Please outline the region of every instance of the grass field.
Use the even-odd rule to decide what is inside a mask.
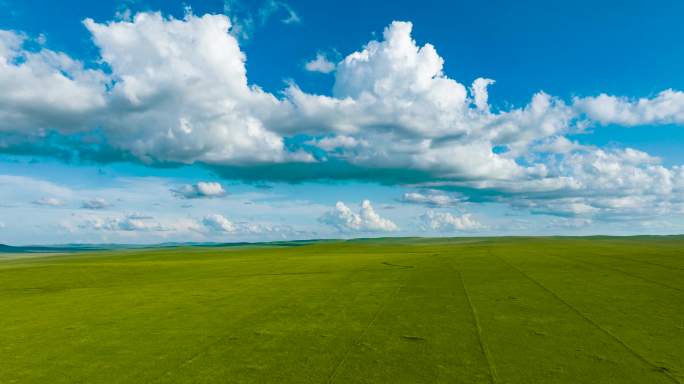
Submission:
[[[220,248],[183,248],[106,252],[29,258],[13,257],[0,260],[0,383],[515,383],[683,383],[684,370],[684,237],[582,238],[409,239],[324,242],[306,245]]]

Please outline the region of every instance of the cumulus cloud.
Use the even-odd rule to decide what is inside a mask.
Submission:
[[[315,58],[305,64],[305,69],[312,72],[318,72],[326,74],[331,72],[335,70],[335,64],[327,59],[325,55],[321,53],[318,53]]]
[[[411,36],[412,24],[408,22],[393,22],[383,33],[384,41],[370,41],[362,51],[352,53],[339,63],[335,79],[333,94],[338,99],[352,99],[364,110],[376,109],[370,118],[380,118],[393,125],[406,131],[431,136],[445,129],[445,122],[459,123],[458,119],[466,107],[467,93],[463,85],[445,76],[442,71],[443,60],[432,45],[418,46]],[[450,124],[451,133],[457,133],[460,127],[456,124]]]
[[[574,106],[579,112],[583,112],[591,119],[604,124],[616,124],[628,126],[651,124],[684,124],[684,92],[669,89],[658,93],[654,98],[642,98],[635,100],[624,97],[617,97],[604,94],[594,97],[575,98]]]
[[[220,183],[216,182],[199,182],[196,184],[190,185],[186,184],[176,188],[172,188],[171,191],[176,196],[187,199],[220,197],[226,195],[226,192]]]
[[[364,200],[361,205],[358,213],[354,212],[342,202],[337,202],[334,209],[326,213],[318,219],[322,223],[333,227],[342,232],[388,232],[398,230],[398,226],[390,220],[381,217],[376,213],[369,200]]]
[[[519,180],[514,182],[493,180],[461,183],[436,183],[446,188],[457,185],[470,187],[479,190],[481,200],[501,201],[502,197],[511,204],[536,213],[567,217],[581,217],[611,220],[620,219],[635,219],[660,216],[669,213],[683,212],[684,206],[684,167],[676,166],[669,168],[662,166],[659,159],[653,157],[644,152],[631,149],[599,149],[591,147],[581,147],[559,160],[549,164],[547,177],[542,179]]]
[[[473,218],[471,214],[464,214],[458,217],[447,212],[437,212],[430,210],[419,217],[424,229],[436,231],[465,231],[483,229],[486,227],[474,218]]]
[[[142,161],[191,163],[196,161],[237,164],[244,162],[279,162],[293,157],[284,148],[282,137],[266,128],[263,121],[281,102],[273,96],[247,84],[245,57],[235,38],[228,34],[230,22],[225,16],[207,15],[200,17],[189,15],[183,20],[167,19],[156,13],[143,13],[135,16],[132,22],[123,21],[100,24],[88,18],[84,22],[100,51],[103,59],[112,69],[112,77],[117,81],[108,94],[112,113],[101,123],[106,127],[110,144],[129,153]]]
[[[66,133],[70,133],[78,130],[92,128],[89,124],[93,116],[105,107],[106,101],[102,90],[107,78],[101,71],[85,69],[83,64],[61,53],[41,47],[35,52],[23,48],[28,39],[26,35],[11,31],[0,30],[0,88],[4,89],[0,94],[0,133],[19,133],[28,137],[37,137],[44,135],[45,131],[53,129]],[[0,139],[0,149],[4,141]]]
[[[108,208],[112,205],[103,198],[98,197],[93,199],[87,200],[82,202],[81,207],[85,209],[96,210],[100,210]]]
[[[54,206],[52,207],[60,206],[64,204],[64,202],[56,198],[52,197],[44,197],[37,200],[32,201],[33,205],[48,206]]]
[[[473,98],[473,102],[477,109],[486,111],[489,109],[488,98],[488,94],[487,87],[495,83],[495,81],[491,79],[481,78],[477,78],[473,83],[471,87],[471,91]]]
[[[633,99],[615,96],[576,97],[570,103],[543,92],[534,93],[526,105],[493,111],[488,102],[490,79],[478,78],[468,87],[444,73],[444,61],[433,44],[420,44],[412,38],[412,23],[395,21],[385,28],[382,37],[345,56],[334,68],[334,85],[330,96],[309,94],[292,83],[277,97],[248,82],[244,53],[234,35],[236,26],[227,15],[187,15],[181,20],[154,13],[140,13],[117,21],[99,23],[87,18],[84,22],[100,55],[98,59],[112,71],[89,69],[80,61],[42,46],[37,50],[25,49],[26,36],[16,32],[0,31],[0,89],[9,90],[0,94],[0,152],[70,155],[102,161],[134,161],[146,164],[203,164],[223,175],[267,180],[359,179],[398,184],[412,183],[419,188],[450,188],[523,207],[539,212],[609,218],[620,214],[643,215],[652,212],[680,212],[682,205],[682,167],[664,167],[660,160],[633,149],[603,149],[575,144],[565,136],[584,131],[590,124],[684,124],[684,97],[681,91],[666,90],[651,98]],[[269,1],[262,15],[283,14],[283,22],[293,22],[299,17],[283,2]],[[338,224],[343,228],[365,228],[360,214],[335,210],[349,225]],[[202,194],[198,185],[182,187],[176,192],[183,197]]]
[[[213,231],[231,233],[237,231],[237,226],[232,222],[226,218],[222,215],[218,214],[212,214],[205,216],[202,220],[203,225]]]
[[[124,20],[102,24],[87,18],[84,22],[100,52],[102,61],[111,68],[111,74],[83,69],[83,65],[63,54],[43,49],[36,53],[22,49],[24,37],[4,30],[0,37],[0,85],[9,91],[0,95],[0,131],[10,131],[0,146],[28,145],[17,141],[35,136],[45,136],[51,131],[66,135],[85,131],[93,133],[88,146],[101,154],[104,146],[125,156],[131,156],[145,163],[206,161],[211,163],[276,162],[292,157],[284,150],[282,138],[264,127],[262,120],[279,101],[275,97],[247,84],[243,55],[235,38],[228,34],[230,23],[226,16],[208,15],[201,17],[187,16],[185,20],[166,19],[157,13],[139,13],[130,21]]]
[[[294,85],[287,89],[288,101],[294,105],[291,125],[303,128],[311,127],[311,134],[321,134],[321,141],[337,139],[346,143],[368,143],[364,146],[354,145],[338,146],[326,156],[366,169],[404,170],[403,174],[406,179],[418,173],[427,179],[441,178],[462,179],[482,178],[517,179],[543,175],[543,164],[526,164],[515,160],[532,143],[541,138],[570,131],[572,110],[561,101],[543,93],[535,94],[528,106],[493,115],[486,106],[488,79],[477,79],[471,88],[472,99],[464,85],[443,74],[443,60],[431,44],[420,46],[411,38],[412,24],[407,22],[394,22],[383,32],[383,40],[369,42],[362,50],[348,55],[337,66],[332,97],[306,94]],[[492,150],[496,146],[506,146],[510,149],[505,155]]]

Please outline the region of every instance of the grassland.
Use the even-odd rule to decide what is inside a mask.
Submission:
[[[684,381],[684,243],[683,237],[638,238],[581,238],[411,239],[326,242],[304,245],[219,248],[183,248],[105,252],[29,258],[13,257],[0,260],[0,383],[526,383],[680,383]]]

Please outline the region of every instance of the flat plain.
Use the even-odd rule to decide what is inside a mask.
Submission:
[[[0,383],[527,383],[683,383],[684,370],[684,237],[661,237],[381,239],[227,247],[189,247],[0,258]]]

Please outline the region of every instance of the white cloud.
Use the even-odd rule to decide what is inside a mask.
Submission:
[[[136,237],[143,234],[146,236],[172,236],[177,239],[180,236],[189,236],[201,234],[201,225],[195,220],[191,218],[175,217],[169,217],[162,219],[157,219],[149,215],[136,214],[116,215],[104,215],[89,214],[87,215],[78,215],[73,218],[62,221],[61,226],[69,232],[80,232],[87,235],[90,231],[101,232],[108,232],[122,236],[126,238],[133,236]]]
[[[570,104],[540,91],[525,106],[492,112],[488,102],[490,79],[478,78],[469,88],[443,73],[444,60],[430,43],[419,44],[413,39],[411,22],[393,22],[383,31],[383,37],[346,56],[336,67],[332,96],[308,94],[292,83],[279,97],[248,83],[244,54],[231,31],[231,20],[223,15],[194,16],[189,12],[183,20],[164,17],[157,13],[140,13],[128,19],[101,24],[89,19],[84,22],[111,73],[89,68],[66,55],[43,47],[33,52],[22,47],[28,37],[16,32],[0,31],[0,89],[9,90],[0,94],[0,149],[7,151],[77,152],[81,157],[96,156],[102,161],[129,159],[148,164],[204,164],[229,174],[238,167],[242,174],[258,178],[343,178],[414,184],[419,188],[437,184],[446,187],[474,189],[517,206],[540,212],[608,218],[618,215],[644,215],[651,212],[679,212],[683,209],[682,167],[664,167],[660,160],[631,149],[607,150],[572,143],[565,135],[582,131],[591,123],[631,125],[684,123],[684,92],[665,90],[654,97],[635,100],[616,96],[577,97]],[[270,1],[263,15],[284,14],[285,20],[294,20],[295,13],[284,2]],[[43,138],[55,133],[63,141],[53,148],[40,147]],[[284,141],[312,136],[301,149],[291,150]],[[179,188],[179,195],[201,195],[197,185]],[[68,140],[76,132],[89,140]],[[352,223],[357,222],[353,212],[345,217]],[[261,166],[258,172],[251,172],[253,166]],[[43,192],[58,199],[64,196]],[[286,163],[293,168],[277,168]]]
[[[150,223],[144,219],[140,219],[129,217],[127,217],[122,220],[118,222],[118,228],[122,230],[130,231],[134,231],[157,230],[155,231],[165,230],[164,228],[157,224]]]
[[[296,230],[288,225],[279,225],[248,222],[236,222],[232,221],[220,214],[213,213],[205,216],[202,220],[202,225],[211,232],[215,234],[230,234],[238,236],[245,236],[249,237],[258,236],[262,239],[264,235],[270,237],[276,236],[279,238],[288,238],[292,236],[300,236],[306,232]]]
[[[82,203],[81,207],[85,209],[96,210],[100,210],[108,208],[112,205],[103,198],[99,197],[96,198],[84,201]]]
[[[684,124],[684,92],[669,89],[658,93],[654,98],[641,98],[637,100],[633,100],[623,97],[611,96],[604,94],[594,97],[575,98],[574,107],[579,111],[584,113],[591,119],[604,124],[617,124],[627,126],[650,124]]]
[[[542,140],[537,144],[533,146],[533,152],[546,152],[556,154],[560,154],[564,155],[574,151],[581,150],[584,148],[579,144],[570,140],[563,136],[552,136]]]
[[[489,110],[488,98],[488,94],[487,87],[495,83],[495,81],[491,79],[481,78],[477,78],[473,83],[471,87],[471,92],[473,96],[475,106],[480,110],[487,111]]]
[[[237,231],[237,226],[232,222],[223,216],[219,214],[211,214],[204,217],[202,221],[203,225],[213,231],[231,233]]]
[[[318,72],[326,74],[335,71],[335,64],[327,59],[325,55],[321,53],[318,53],[315,58],[305,64],[305,69],[312,72]]]
[[[37,200],[34,200],[32,203],[36,205],[47,206],[51,206],[55,207],[57,206],[61,206],[65,203],[64,202],[56,198],[52,197],[44,197]]]
[[[529,105],[523,108],[495,114],[488,112],[486,87],[493,81],[481,78],[475,81],[471,90],[475,100],[469,98],[465,87],[442,72],[443,60],[431,44],[420,46],[411,38],[412,23],[394,22],[384,30],[384,40],[370,42],[360,51],[351,54],[338,63],[332,97],[306,94],[294,85],[287,89],[288,101],[295,105],[290,120],[292,126],[310,130],[311,135],[321,134],[321,142],[339,137],[350,143],[368,143],[364,146],[335,146],[335,152],[328,155],[362,168],[404,170],[407,176],[416,172],[425,173],[426,177],[460,179],[519,179],[543,174],[543,164],[522,165],[515,160],[532,143],[544,137],[555,136],[570,130],[572,110],[561,101],[543,93],[536,94]],[[511,150],[505,154],[494,153],[493,147],[505,145]]]
[[[178,196],[186,199],[203,198],[209,198],[220,197],[226,195],[226,192],[220,183],[216,182],[198,182],[197,184],[191,185],[183,185],[177,188],[171,189],[172,193]]]
[[[125,231],[130,232],[153,231],[168,231],[171,229],[165,227],[159,223],[152,221],[152,218],[131,216],[117,217],[107,217],[93,216],[85,219],[77,225],[79,228],[99,231]]]
[[[236,192],[223,199],[197,199],[180,201],[168,192],[169,179],[154,177],[133,177],[127,178],[93,175],[90,167],[75,167],[65,164],[44,165],[37,163],[32,172],[40,173],[47,168],[51,173],[58,166],[59,174],[71,172],[70,179],[79,180],[73,189],[41,180],[22,176],[0,176],[0,220],[13,226],[4,232],[0,241],[15,243],[114,242],[155,243],[166,241],[221,241],[226,233],[211,230],[201,222],[207,213],[232,212],[232,216],[226,216],[235,225],[235,232],[230,233],[230,238],[236,241],[256,241],[316,237],[317,224],[316,219],[328,207],[304,200],[291,200],[274,190],[255,189],[251,192]],[[59,209],[27,203],[46,196],[53,196],[70,203]],[[80,203],[96,196],[107,202],[114,202],[115,206],[104,209],[81,209]],[[183,201],[192,201],[192,209],[179,209]],[[40,236],[35,236],[36,229],[40,231]],[[307,188],[297,187],[301,192]]]
[[[402,202],[417,204],[422,204],[430,206],[441,207],[451,206],[455,205],[461,201],[459,198],[434,190],[429,190],[421,192],[408,192],[403,195],[401,199]]]
[[[327,151],[334,151],[338,149],[353,149],[359,147],[369,147],[370,145],[368,142],[362,139],[357,139],[353,137],[342,135],[339,135],[331,137],[326,137],[308,142],[310,144]]]
[[[467,95],[465,87],[459,83],[446,77],[442,72],[443,60],[437,53],[433,46],[429,44],[419,47],[411,37],[412,24],[407,22],[393,22],[383,33],[384,41],[370,41],[362,51],[352,53],[338,64],[333,92],[334,96],[339,99],[350,98],[361,103],[364,109],[378,109],[373,115],[410,132],[421,133],[429,136],[445,128],[443,123],[446,119],[458,124],[456,119],[466,107]],[[455,134],[460,127],[456,124],[449,129]]]
[[[420,216],[420,218],[425,230],[442,231],[465,231],[483,229],[486,227],[474,218],[473,218],[471,214],[464,214],[460,216],[455,216],[447,212],[437,212],[430,210]]]
[[[185,163],[200,161],[218,164],[234,164],[244,162],[278,162],[297,157],[285,151],[282,138],[265,127],[263,121],[281,103],[274,96],[248,85],[243,54],[236,39],[227,33],[231,22],[223,15],[187,16],[184,20],[166,19],[155,13],[142,13],[135,16],[132,22],[123,21],[100,24],[88,18],[84,22],[101,52],[102,58],[112,69],[112,76],[116,81],[109,95],[110,112],[101,124],[106,128],[109,142],[112,146],[128,152],[143,161],[171,161]]]
[[[131,20],[100,24],[88,19],[84,21],[101,53],[103,61],[113,69],[108,81],[115,81],[109,92],[102,88],[99,98],[105,100],[105,112],[90,120],[90,124],[101,126],[109,146],[143,162],[199,162],[221,167],[250,164],[313,161],[312,155],[285,149],[284,136],[313,133],[318,147],[331,153],[325,154],[359,168],[405,170],[423,173],[427,178],[473,179],[520,179],[543,176],[545,164],[523,164],[515,158],[525,153],[530,144],[549,137],[557,137],[569,130],[574,111],[561,101],[543,93],[536,94],[528,106],[496,114],[489,113],[486,88],[493,80],[478,78],[471,87],[472,100],[464,86],[442,73],[443,60],[431,44],[420,46],[411,38],[412,23],[394,22],[384,30],[383,40],[369,42],[362,50],[349,55],[338,64],[332,97],[305,94],[293,84],[286,91],[285,100],[248,85],[243,54],[236,39],[227,33],[230,27],[230,20],[223,15],[187,16],[182,20],[164,18],[157,13],[140,13]],[[493,153],[494,146],[505,146],[510,150],[503,154]],[[305,177],[322,177],[315,171]]]
[[[36,51],[25,50],[23,47],[28,38],[22,34],[11,31],[0,30],[0,90],[0,132],[19,132],[25,136],[31,137],[43,135],[46,129],[54,129],[67,133],[81,129],[92,128],[87,125],[96,112],[102,110],[107,102],[102,92],[106,78],[100,71],[84,69],[83,65],[62,53],[52,51],[42,47]],[[0,138],[0,149],[4,143]]]
[[[398,226],[390,220],[381,217],[377,214],[368,200],[363,200],[358,214],[354,212],[342,202],[337,202],[334,209],[326,213],[318,219],[322,223],[333,227],[342,232],[386,232],[398,230]]]
[[[610,220],[619,218],[630,219],[662,216],[669,213],[681,212],[684,208],[684,167],[678,166],[667,168],[660,164],[660,160],[640,151],[632,149],[600,149],[581,146],[558,161],[548,164],[546,177],[542,179],[519,180],[510,182],[493,180],[461,183],[456,184],[486,191],[495,191],[513,205],[538,213],[562,216],[578,216]]]
[[[131,20],[99,24],[90,19],[84,21],[101,53],[102,59],[112,70],[111,76],[96,70],[84,70],[82,64],[63,54],[44,49],[35,53],[22,49],[23,36],[7,31],[0,32],[0,87],[10,91],[0,94],[0,131],[8,131],[20,137],[9,136],[0,142],[0,146],[25,145],[19,139],[45,135],[49,129],[64,134],[92,130],[98,125],[102,128],[93,138],[103,135],[114,150],[129,154],[143,162],[182,162],[204,161],[209,163],[276,162],[298,158],[284,150],[282,138],[264,127],[262,121],[279,102],[275,97],[247,84],[243,55],[235,38],[227,33],[230,23],[225,16],[207,15],[201,18],[189,15],[184,20],[166,19],[156,13],[139,13]]]

